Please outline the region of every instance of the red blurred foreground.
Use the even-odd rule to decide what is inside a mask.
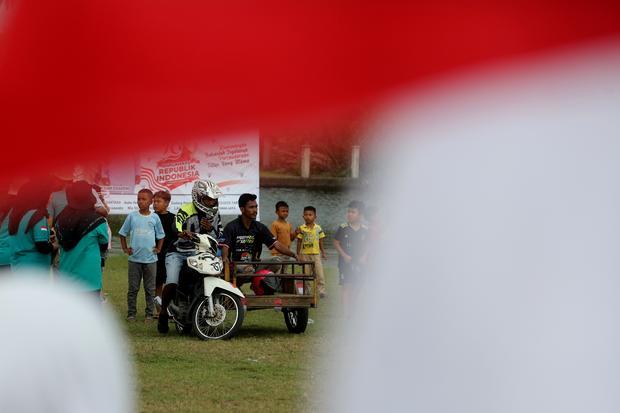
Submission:
[[[127,153],[161,143],[248,128],[271,127],[335,115],[342,109],[368,106],[385,95],[465,67],[560,46],[617,35],[620,30],[620,1],[537,1],[518,5],[479,1],[454,4],[346,1],[285,2],[131,1],[69,0],[62,2],[0,1],[0,11],[8,16],[0,30],[0,127],[3,171],[42,171],[74,159],[93,159]]]

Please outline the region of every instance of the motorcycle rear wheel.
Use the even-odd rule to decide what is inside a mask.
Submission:
[[[213,298],[215,314],[210,318],[208,314],[208,298],[204,297],[197,305],[192,315],[193,329],[196,335],[201,339],[205,340],[228,339],[232,337],[239,329],[243,322],[245,311],[238,296],[219,290],[213,293]]]

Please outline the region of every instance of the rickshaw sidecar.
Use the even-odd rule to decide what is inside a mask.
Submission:
[[[251,283],[254,277],[270,277],[278,279],[280,283],[279,290],[269,294],[259,295],[245,294],[244,304],[248,311],[263,309],[281,309],[284,316],[285,323],[289,332],[298,334],[305,332],[308,322],[310,308],[317,308],[318,303],[316,287],[316,279],[313,261],[283,261],[281,265],[283,270],[279,273],[266,273],[262,271],[256,271],[257,266],[274,265],[274,262],[248,261],[244,262],[232,262],[230,267],[225,267],[225,280],[230,282],[236,287],[246,283]],[[246,266],[251,264],[255,269],[252,273],[238,273],[237,270],[240,265]]]

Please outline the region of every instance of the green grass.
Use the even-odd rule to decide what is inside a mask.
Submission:
[[[263,310],[248,312],[238,335],[227,341],[202,341],[193,336],[179,336],[173,327],[167,336],[160,336],[156,330],[156,322],[144,323],[141,317],[144,313],[144,296],[141,290],[138,301],[138,322],[126,323],[127,264],[126,257],[116,255],[109,257],[104,274],[104,290],[121,323],[125,326],[132,350],[137,379],[139,410],[144,412],[245,411],[284,411],[317,410],[324,401],[317,396],[316,385],[324,379],[317,363],[329,353],[328,331],[335,319],[329,315],[338,312],[336,273],[333,269],[326,269],[330,298],[321,302],[319,308],[310,310],[310,317],[316,322],[309,325],[306,333],[298,335],[288,333],[281,311]]]

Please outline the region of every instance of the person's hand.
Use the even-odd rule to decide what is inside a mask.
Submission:
[[[153,248],[153,253],[158,254],[160,253],[160,249],[156,247]]]
[[[133,249],[131,248],[126,248],[125,250],[124,248],[124,252],[128,255],[133,255]]]
[[[343,257],[343,259],[347,264],[352,262],[352,257],[346,254],[344,254]]]
[[[213,229],[213,225],[212,224],[209,220],[205,218],[201,218],[200,223],[200,227],[205,230],[207,231],[211,231]]]
[[[183,239],[187,239],[185,240],[191,239],[192,235],[191,231],[187,230],[185,230],[180,233],[179,234],[178,236]]]
[[[322,252],[321,255],[322,259],[327,259],[327,256],[325,252]]]
[[[295,230],[295,236],[299,235],[301,232],[300,226],[299,228],[298,226]]]
[[[58,251],[60,247],[59,243],[58,243],[56,238],[54,237],[50,237],[49,243],[51,246],[53,251]]]

